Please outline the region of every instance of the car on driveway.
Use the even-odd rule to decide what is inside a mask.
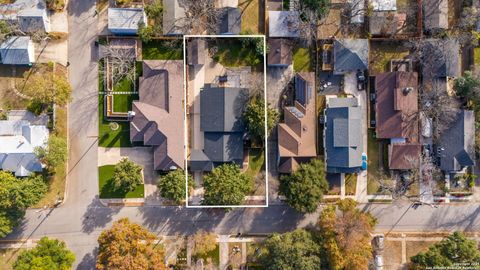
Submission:
[[[368,166],[367,161],[367,155],[366,153],[362,153],[362,170],[367,170]]]

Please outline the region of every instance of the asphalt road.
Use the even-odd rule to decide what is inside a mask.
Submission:
[[[93,269],[98,235],[104,228],[108,228],[113,221],[125,216],[159,234],[190,234],[199,229],[211,230],[221,234],[261,234],[286,231],[299,227],[314,226],[318,217],[318,212],[310,215],[300,215],[286,206],[278,205],[265,208],[252,208],[238,209],[230,211],[201,209],[188,209],[181,207],[144,207],[108,208],[101,205],[97,200],[98,189],[97,176],[98,117],[97,58],[94,43],[98,31],[97,27],[98,19],[94,16],[95,0],[78,0],[69,2],[69,45],[70,79],[73,89],[73,98],[69,112],[69,135],[70,143],[68,183],[67,187],[68,195],[64,204],[60,208],[38,212],[34,210],[27,211],[25,222],[10,235],[7,239],[37,239],[43,236],[55,237],[65,240],[69,248],[76,252],[76,269]],[[399,203],[394,205],[361,205],[363,209],[370,210],[378,219],[377,231],[382,232],[397,231],[442,231],[461,230],[480,231],[480,205],[442,206],[435,208],[421,206],[415,209],[408,203]]]

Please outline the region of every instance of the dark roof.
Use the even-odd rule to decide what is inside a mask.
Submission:
[[[187,56],[188,64],[191,65],[201,65],[205,64],[205,53],[207,49],[205,40],[200,38],[194,38],[188,42],[187,51]]]
[[[393,35],[396,33],[399,20],[395,12],[373,12],[372,16],[369,19],[369,30],[372,35],[377,35],[384,36]]]
[[[237,132],[233,133],[211,132],[204,132],[204,151],[211,161],[216,162],[234,162],[241,165],[243,160],[243,133]]]
[[[378,138],[404,138],[411,142],[418,142],[418,74],[415,72],[407,72],[397,71],[378,74],[375,78],[376,100],[376,130]]]
[[[242,116],[245,105],[248,100],[248,89],[243,88],[223,87],[218,87],[206,84],[200,94],[200,105],[201,117],[200,130],[206,132],[243,132],[244,126]]]
[[[342,74],[348,72],[360,70],[364,70],[368,69],[368,62],[369,44],[367,39],[341,39],[334,41],[334,73],[338,74]]]
[[[209,158],[203,151],[203,150],[196,149],[192,149],[191,152],[190,156],[188,160],[188,169],[192,171],[211,171],[213,168],[213,164],[211,160]]]
[[[271,66],[287,66],[292,64],[292,55],[293,47],[291,41],[284,39],[279,39],[269,38],[268,43],[269,52],[267,58],[267,64]]]
[[[241,11],[239,8],[227,7],[226,7],[221,9],[221,15],[219,25],[219,34],[240,34],[241,26]]]
[[[357,98],[329,98],[325,113],[325,125],[324,129],[325,135],[325,152],[327,168],[327,172],[335,173],[348,172],[354,172],[360,169],[362,162],[363,143],[362,114],[362,109],[358,104]]]
[[[444,150],[440,150],[440,167],[443,171],[448,172],[460,171],[464,167],[474,165],[475,155],[475,119],[474,112],[469,110],[460,110],[457,120],[452,122],[452,126],[445,131],[441,136],[439,148]]]
[[[423,0],[423,6],[424,24],[425,30],[429,31],[435,29],[448,29],[448,0]]]
[[[410,170],[416,168],[418,168],[419,164],[419,158],[421,154],[421,144],[389,144],[389,163],[388,168],[394,170]]]
[[[134,101],[132,105],[132,109],[135,114],[132,118],[130,124],[130,140],[133,142],[143,142],[144,145],[153,147],[154,153],[154,170],[169,170],[174,167],[179,168],[184,168],[184,139],[182,135],[184,130],[183,121],[183,108],[182,104],[183,96],[183,61],[157,60],[143,60],[143,75],[140,79],[139,89],[140,97],[139,101]]]
[[[456,77],[460,75],[460,69],[459,54],[460,46],[457,40],[453,39],[429,39],[424,42],[422,49],[422,73],[423,77],[428,78]]]

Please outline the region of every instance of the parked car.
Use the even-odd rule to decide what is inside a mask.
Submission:
[[[359,91],[361,91],[365,90],[366,79],[364,71],[359,70],[358,72],[357,70],[357,86]]]
[[[362,153],[362,170],[367,170],[368,166],[367,161],[367,155],[366,153]]]
[[[333,44],[323,44],[322,49],[322,70],[327,71],[328,71],[332,70],[333,66]]]
[[[384,270],[384,263],[383,256],[381,255],[375,255],[374,262],[375,270]]]

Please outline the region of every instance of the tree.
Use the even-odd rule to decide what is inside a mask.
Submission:
[[[145,3],[144,9],[147,16],[149,18],[153,19],[153,18],[161,16],[161,15],[163,11],[163,5],[162,0],[154,0],[149,3]]]
[[[308,163],[301,164],[298,170],[289,175],[285,175],[281,177],[281,191],[286,196],[286,200],[289,205],[296,210],[303,213],[313,213],[317,208],[318,204],[322,199],[324,192],[328,190],[328,183],[325,177],[325,170],[324,163],[319,159],[313,159]]]
[[[370,236],[373,231],[376,221],[373,216],[356,208],[357,204],[353,199],[346,199],[338,202],[338,207],[339,213],[337,214],[335,206],[331,205],[326,207],[321,213],[318,224],[320,242],[323,248],[324,256],[323,266],[327,269],[343,269],[348,270],[367,269],[368,263],[372,256],[372,251],[370,243]]]
[[[215,4],[215,0],[184,0],[183,2],[185,10],[185,16],[177,21],[175,23],[183,34],[194,34],[213,33],[217,33],[218,23],[222,15],[222,9],[216,8]]]
[[[71,251],[67,249],[65,242],[55,239],[50,239],[46,237],[42,237],[33,249],[23,251],[18,257],[13,266],[13,270],[28,270],[32,269],[65,270],[71,269],[72,265],[75,260],[75,255]]]
[[[116,5],[117,5],[121,7],[131,6],[130,5],[132,4],[133,0],[117,0],[115,1]]]
[[[64,9],[65,5],[65,0],[46,0],[46,3],[49,10],[58,11],[62,11]]]
[[[98,239],[99,246],[99,250],[96,264],[96,268],[100,270],[113,269],[146,270],[163,270],[167,269],[163,262],[164,258],[164,252],[161,245],[153,244],[156,238],[154,234],[137,224],[130,222],[126,217],[115,222],[111,228],[102,232]]]
[[[216,249],[217,245],[217,235],[213,233],[208,233],[202,230],[198,230],[193,237],[194,243],[194,254],[197,255],[205,255],[212,251]]]
[[[329,9],[330,1],[328,0],[300,0],[299,3],[303,11],[307,9],[312,11],[317,15],[317,19],[321,18],[323,16],[327,13]]]
[[[243,115],[243,119],[245,123],[247,131],[252,139],[257,140],[261,142],[265,139],[265,103],[262,97],[252,97],[249,101]],[[279,115],[277,111],[269,107],[267,109],[267,133],[268,135],[275,126],[279,119]]]
[[[157,186],[159,190],[162,197],[175,201],[177,204],[185,200],[185,193],[186,189],[185,184],[185,171],[180,169],[179,169],[168,172],[166,175],[161,176],[158,182],[157,181]],[[191,188],[193,184],[190,180],[189,182],[188,180],[189,188]]]
[[[265,270],[275,270],[279,269],[286,270],[297,270],[295,269],[310,270],[319,269],[321,261],[321,253],[320,246],[315,241],[312,233],[302,229],[298,229],[294,231],[281,234],[273,234],[264,241],[264,247],[260,256],[259,261],[265,268]]]
[[[454,233],[441,241],[429,247],[428,251],[419,253],[411,258],[412,265],[412,269],[421,269],[437,267],[450,267],[463,264],[478,265],[480,262],[480,252],[475,241],[467,239],[462,232],[454,232]]]
[[[465,71],[463,76],[456,78],[454,82],[454,87],[455,91],[458,96],[463,97],[469,98],[477,101],[480,100],[480,77],[479,75],[467,70],[468,71]]]
[[[22,93],[32,98],[33,101],[39,102],[43,104],[56,104],[60,106],[66,105],[71,99],[71,93],[72,89],[66,77],[56,74],[52,71],[47,71],[45,70],[41,71],[37,71],[29,72],[28,71],[24,73],[24,84]]]
[[[56,167],[66,162],[68,156],[67,149],[67,143],[65,139],[61,137],[54,135],[50,135],[48,139],[46,147],[39,147],[35,148],[35,153],[40,160],[45,163],[48,168],[55,170]]]
[[[139,185],[143,183],[142,172],[142,167],[129,160],[128,158],[123,158],[115,165],[114,172],[113,182],[115,189],[120,190],[127,192],[132,191]]]
[[[247,175],[241,173],[238,165],[231,163],[233,164],[224,164],[215,168],[208,174],[204,176],[204,187],[205,191],[204,198],[204,204],[209,205],[236,205],[241,204],[244,200],[245,195],[252,190],[252,185],[251,178]]]
[[[146,25],[143,23],[139,24],[138,35],[141,41],[142,41],[145,43],[149,43],[155,35],[156,30],[155,30],[154,26]]]
[[[25,209],[37,203],[44,195],[47,191],[48,187],[40,176],[34,176],[23,179],[19,179],[13,176],[10,172],[4,171],[0,171],[0,237],[4,237],[12,231],[13,227],[17,226],[25,213]]]
[[[125,48],[125,46],[118,46],[115,44],[107,44],[101,46],[100,49],[102,58],[106,61],[107,65],[105,67],[102,71],[104,77],[109,79],[107,82],[107,86],[108,90],[112,90],[113,86],[120,82],[121,80],[126,79],[134,83],[136,77],[135,70],[136,57],[135,50],[129,48]],[[153,33],[148,33],[152,29],[146,29],[150,27],[144,26],[144,24],[140,24],[139,29],[139,35],[141,39],[145,38],[145,42],[150,41],[153,36]],[[148,37],[141,37],[144,35],[151,35]],[[144,33],[143,31],[148,31]]]

